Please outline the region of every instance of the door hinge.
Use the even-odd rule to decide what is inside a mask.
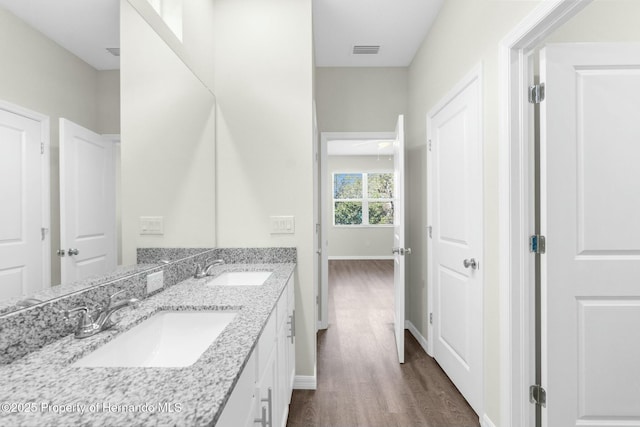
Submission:
[[[545,87],[544,83],[539,83],[541,84],[536,84],[529,86],[528,91],[528,97],[529,103],[538,104],[542,102],[545,98]]]
[[[428,141],[428,150],[431,151],[432,149],[432,142],[430,138]]]
[[[432,324],[433,324],[433,313],[429,313],[429,323]]]
[[[544,254],[546,250],[546,240],[545,236],[539,235],[531,235],[529,239],[529,249],[531,253]]]
[[[44,241],[47,233],[48,233],[49,229],[47,228],[42,227],[41,230],[41,240]]]
[[[44,154],[44,142],[41,142],[41,147],[40,145],[41,150],[41,154]]]
[[[531,385],[529,390],[530,392],[530,402],[533,404],[539,405],[546,408],[546,392],[544,388],[540,385]]]
[[[429,238],[432,238],[432,226],[428,226],[428,234]]]

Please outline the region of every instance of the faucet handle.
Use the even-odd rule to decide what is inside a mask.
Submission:
[[[198,263],[195,264],[196,270],[195,268],[194,278],[201,278],[205,277],[205,274],[202,265]]]
[[[64,311],[64,317],[66,321],[70,321],[72,316],[77,313],[81,313],[78,317],[78,328],[82,328],[86,326],[90,325],[94,322],[93,317],[86,306],[82,306],[67,310]]]

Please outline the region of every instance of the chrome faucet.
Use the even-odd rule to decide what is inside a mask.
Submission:
[[[77,326],[74,334],[76,338],[86,338],[113,327],[115,324],[111,318],[114,313],[126,307],[131,306],[135,308],[139,305],[139,300],[135,298],[124,300],[114,303],[112,299],[126,290],[122,290],[110,296],[107,305],[103,308],[98,306],[94,313],[91,313],[89,309],[85,306],[77,307],[71,310],[65,311],[65,319],[69,320],[74,313],[79,313]]]
[[[200,264],[196,263],[196,270],[194,274],[194,278],[203,278],[212,275],[212,271],[213,267],[219,266],[225,264],[224,260],[220,259],[214,260],[212,262],[208,262],[212,259],[210,258],[205,261],[205,265],[203,268]]]

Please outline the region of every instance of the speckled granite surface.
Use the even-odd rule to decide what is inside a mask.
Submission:
[[[135,265],[119,266],[113,271],[104,275],[89,277],[81,281],[54,286],[49,289],[38,292],[30,297],[38,299],[44,302],[87,289],[103,283],[110,282],[147,271],[157,267],[157,265],[148,263],[144,264],[139,263]],[[16,310],[15,304],[25,297],[20,297],[0,302],[0,314],[5,314]]]
[[[73,324],[64,321],[64,311],[73,308],[81,306],[93,307],[107,301],[109,296],[120,290],[127,289],[127,293],[122,295],[122,298],[134,298],[142,299],[147,296],[146,285],[147,275],[160,271],[164,271],[164,290],[193,275],[195,263],[203,263],[212,255],[205,252],[174,261],[169,264],[149,269],[102,283],[82,288],[76,292],[70,293],[38,305],[0,316],[0,364],[7,364],[60,338],[70,334],[73,330]]]
[[[191,256],[209,252],[215,249],[213,248],[137,248],[137,263],[140,264],[159,263],[163,260],[173,261],[182,259]]]
[[[295,267],[293,263],[248,265],[231,264],[215,268],[214,273],[231,270],[254,271],[274,271],[264,285],[256,287],[208,287],[203,285],[212,278],[189,279],[143,301],[138,309],[126,310],[116,329],[82,340],[67,336],[11,364],[0,367],[0,402],[22,404],[22,412],[0,412],[0,426],[52,426],[213,425],[249,357],[258,337]],[[193,366],[181,368],[76,368],[68,366],[74,361],[161,310],[233,310],[239,313]],[[34,411],[25,413],[25,407]]]

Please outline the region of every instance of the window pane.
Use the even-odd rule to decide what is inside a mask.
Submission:
[[[334,199],[363,199],[362,182],[362,174],[334,174]]]
[[[335,202],[335,225],[357,225],[362,224],[362,202]]]
[[[394,215],[393,210],[393,202],[369,202],[369,223],[372,225],[393,224]]]
[[[394,197],[393,184],[394,186],[393,173],[372,173],[368,175],[368,198],[386,198],[390,199]]]

